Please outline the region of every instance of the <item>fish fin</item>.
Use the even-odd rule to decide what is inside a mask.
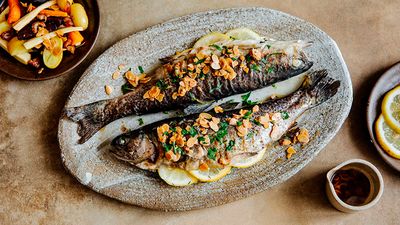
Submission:
[[[311,85],[307,88],[307,94],[316,100],[314,101],[313,105],[316,106],[326,101],[330,98],[334,96],[337,92],[340,86],[340,81],[338,80],[334,80],[334,79],[327,76],[328,74],[327,70],[321,70],[313,72],[309,75],[309,77],[312,83],[308,83]],[[306,82],[310,82],[310,81],[304,81]]]
[[[205,102],[201,104],[195,104],[187,106],[183,111],[185,115],[188,115],[195,114],[203,112],[211,106],[215,101],[208,101],[210,102]]]
[[[66,108],[63,112],[64,116],[77,123],[78,125],[77,133],[81,137],[78,141],[79,144],[83,144],[105,125],[103,122],[99,122],[95,121],[96,115],[97,110],[98,112],[100,102],[99,102],[77,107]]]

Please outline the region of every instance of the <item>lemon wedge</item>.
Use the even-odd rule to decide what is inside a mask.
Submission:
[[[238,29],[233,29],[228,31],[226,34],[228,36],[233,38],[237,40],[261,40],[262,38],[260,35],[253,31],[247,28],[236,28]]]
[[[261,160],[262,160],[264,155],[266,151],[266,149],[263,149],[263,150],[259,152],[255,155],[250,157],[233,157],[231,162],[230,165],[234,167],[241,168],[247,168],[254,165]]]
[[[228,40],[230,39],[229,36],[226,35],[218,32],[212,32],[202,37],[194,44],[193,48],[198,48],[204,46],[208,46],[213,44],[217,42]]]
[[[182,169],[169,167],[165,165],[161,165],[158,170],[158,173],[161,178],[168,184],[172,186],[185,186],[193,184],[198,182],[198,181],[195,177],[191,176],[188,172]]]
[[[400,134],[396,132],[386,123],[384,118],[381,114],[375,124],[375,130],[377,138],[378,141],[382,148],[391,156],[395,158],[400,159]]]
[[[384,118],[386,122],[392,129],[398,133],[400,133],[400,86],[398,86],[387,93],[384,98],[382,104],[382,113]]]
[[[195,177],[199,180],[203,182],[213,182],[218,180],[230,173],[231,169],[231,167],[229,166],[227,166],[223,168],[210,168],[207,170],[203,171],[198,169],[199,170],[193,170],[189,171],[190,174]]]

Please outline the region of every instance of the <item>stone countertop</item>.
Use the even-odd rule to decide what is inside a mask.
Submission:
[[[213,1],[177,0],[161,1],[127,0],[111,1],[99,0],[102,19],[102,25],[98,41],[94,49],[85,62],[67,76],[46,81],[38,82],[22,81],[0,73],[0,224],[187,224],[343,224],[398,224],[398,209],[400,205],[400,184],[399,173],[395,171],[382,160],[369,140],[365,117],[365,109],[369,93],[374,83],[384,71],[400,59],[400,40],[399,36],[400,24],[400,2],[394,0],[346,1],[333,1],[305,0],[291,1],[249,0]],[[311,22],[326,32],[338,43],[351,74],[354,91],[354,106],[348,118],[338,134],[315,159],[296,175],[284,183],[264,192],[245,199],[217,207],[186,212],[159,212],[128,205],[98,194],[83,186],[65,171],[61,163],[57,137],[57,128],[59,116],[68,95],[84,70],[94,59],[112,44],[134,32],[179,16],[212,9],[236,7],[242,6],[261,6],[283,11]],[[381,201],[372,209],[354,214],[346,214],[335,210],[329,203],[324,192],[325,174],[328,170],[341,162],[352,158],[363,158],[375,164],[382,173],[385,184],[385,190]]]

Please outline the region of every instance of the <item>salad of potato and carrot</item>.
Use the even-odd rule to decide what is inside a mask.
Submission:
[[[89,23],[87,14],[82,4],[76,3],[71,0],[8,0],[8,4],[0,9],[0,46],[18,61],[35,69],[40,73],[46,68],[51,69],[57,68],[61,63],[64,54],[74,54],[75,49],[83,45],[85,40],[81,32],[87,29]]]

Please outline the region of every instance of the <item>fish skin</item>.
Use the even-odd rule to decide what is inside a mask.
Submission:
[[[243,138],[238,136],[234,126],[229,125],[227,134],[224,139],[224,144],[213,144],[207,148],[216,147],[220,155],[224,155],[228,158],[241,157],[245,154],[252,156],[256,154],[267,146],[280,139],[291,127],[295,122],[298,117],[302,115],[305,111],[322,103],[336,94],[341,83],[328,77],[326,70],[322,70],[311,73],[310,77],[302,87],[292,94],[282,99],[270,100],[259,106],[259,112],[256,112],[252,118],[256,118],[267,113],[274,115],[284,112],[288,112],[289,118],[284,119],[277,117],[279,122],[274,124],[270,123],[267,129],[262,126],[254,125],[252,129],[253,135],[249,138],[247,137]],[[181,168],[188,170],[196,169],[201,162],[216,164],[216,162],[207,158],[207,155],[201,154],[198,158],[199,152],[204,151],[200,145],[196,145],[192,148],[194,153],[186,155],[176,162],[172,162],[164,158],[164,150],[157,138],[156,128],[164,123],[170,124],[175,122],[183,128],[187,126],[193,126],[194,121],[199,115],[193,115],[181,120],[173,120],[143,127],[142,129],[125,134],[119,136],[112,141],[112,146],[111,153],[120,160],[125,161],[140,168],[150,170],[156,170],[161,163],[171,166]],[[219,118],[224,122],[227,118],[231,118],[233,114],[238,114],[238,110],[221,114],[209,113],[213,116]],[[234,140],[235,144],[231,151],[226,151],[226,144],[230,140]],[[144,157],[143,151],[150,157]],[[136,149],[141,146],[145,149]],[[132,143],[141,143],[134,145]]]
[[[185,96],[172,99],[172,93],[177,92],[180,83],[173,83],[164,67],[160,67],[154,72],[152,81],[146,84],[143,84],[131,92],[113,99],[100,101],[81,106],[68,108],[64,109],[64,116],[77,123],[78,123],[78,133],[80,137],[79,143],[81,144],[85,142],[104,126],[117,119],[131,115],[139,115],[173,109],[182,109],[188,106],[196,103],[217,100],[234,94],[243,93],[270,85],[277,82],[285,80],[309,70],[313,64],[306,56],[301,47],[306,45],[299,42],[288,42],[287,46],[281,44],[285,42],[276,42],[283,47],[271,50],[275,52],[267,56],[272,62],[268,62],[268,68],[266,63],[259,61],[259,71],[251,69],[247,75],[238,65],[234,69],[237,74],[236,79],[230,80],[210,75],[204,80],[196,79],[198,85],[189,91]],[[143,96],[156,82],[158,78],[163,78],[169,87],[165,92],[165,96],[162,102],[145,100]],[[173,64],[186,59],[190,52],[186,51],[184,55],[168,62]],[[284,52],[288,49],[297,54],[276,54],[276,52]],[[263,47],[267,46],[266,42],[255,46],[253,42],[250,46]],[[273,72],[267,72],[269,67],[273,68]],[[242,46],[244,50],[249,49],[249,46]],[[295,60],[298,65],[292,64]],[[218,90],[214,87],[220,87]],[[238,59],[240,65],[241,61]]]

